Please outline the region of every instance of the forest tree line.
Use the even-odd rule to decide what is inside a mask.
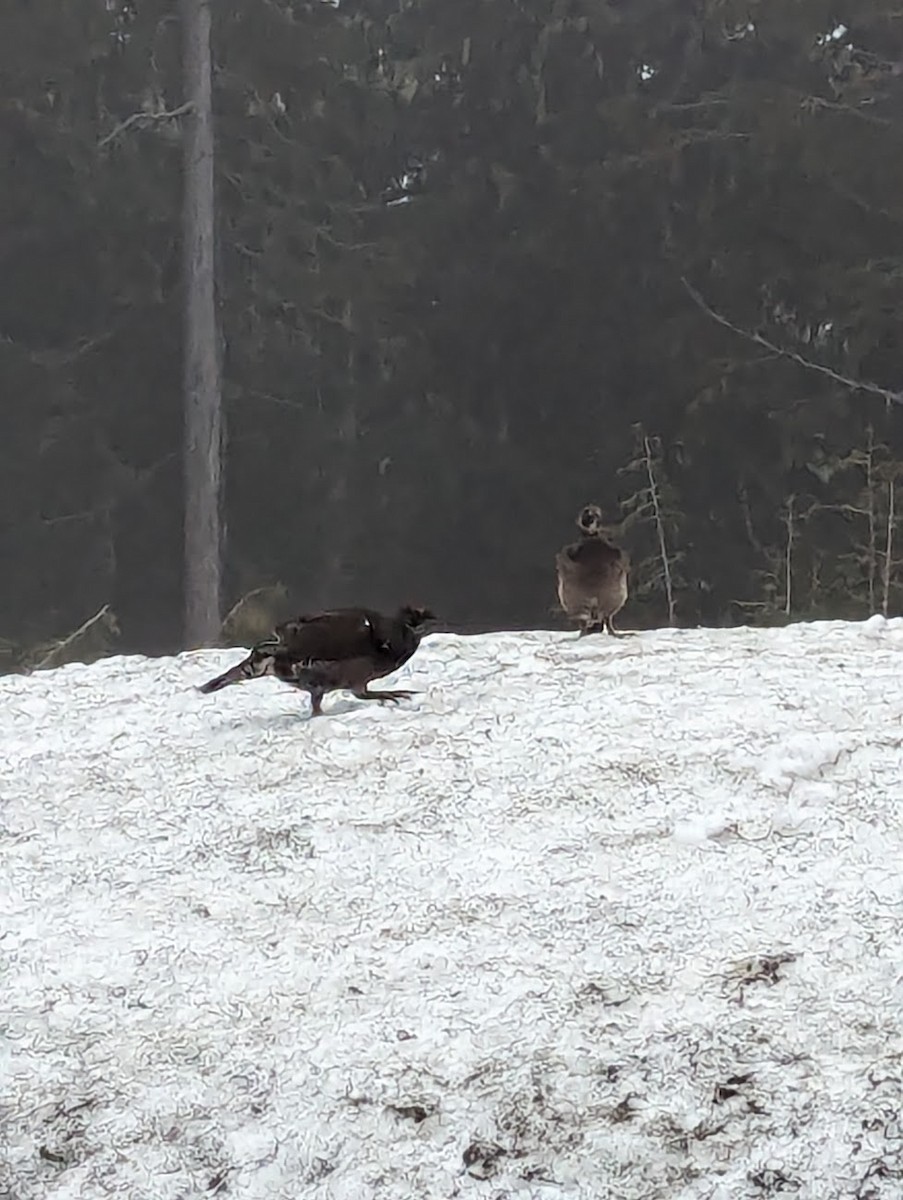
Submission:
[[[624,626],[849,618],[903,608],[903,445],[900,311],[903,298],[903,14],[887,0],[834,0],[455,0],[223,0],[213,6],[219,345],[225,414],[225,608],[259,587],[298,610],[349,603],[427,602],[454,629],[555,625],[553,560],[581,504],[598,501],[635,563]],[[0,365],[5,417],[0,449],[1,656],[10,664],[32,661],[95,614],[120,651],[162,652],[182,645],[182,147],[184,114],[178,10],[164,0],[12,0],[0,8],[0,143],[6,168],[0,198]]]

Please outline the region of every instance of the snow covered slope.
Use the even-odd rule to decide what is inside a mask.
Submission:
[[[122,658],[0,683],[0,1196],[35,1198],[407,1200],[430,1197],[744,1200],[785,1193],[807,1200],[898,1200],[903,1193],[903,684],[903,620],[831,623],[772,630],[657,632],[616,640],[547,633],[430,638],[398,677],[423,693],[395,709],[328,697],[324,718],[309,722],[307,700],[269,679],[202,698],[192,688],[237,659],[236,651],[205,652],[164,660]]]

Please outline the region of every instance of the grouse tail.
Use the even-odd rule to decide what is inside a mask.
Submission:
[[[250,659],[246,659],[217,677],[198,687],[198,691],[202,694],[211,694],[233,684],[243,682],[253,677],[250,668]]]
[[[211,694],[231,685],[247,681],[271,673],[274,652],[279,646],[278,639],[270,638],[255,645],[250,654],[243,660],[222,674],[202,685],[197,690],[202,694]]]

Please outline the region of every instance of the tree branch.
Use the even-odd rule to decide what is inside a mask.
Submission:
[[[115,619],[109,604],[104,604],[101,609],[86,621],[77,629],[67,637],[57,642],[49,652],[44,655],[32,669],[35,671],[40,670],[49,665],[60,652],[64,650],[96,624],[107,619],[108,622]]]
[[[895,222],[903,221],[903,210],[895,210],[891,208],[874,205],[866,199],[855,192],[836,177],[832,177],[828,182],[828,186],[839,196],[850,203],[854,204],[862,210],[872,216],[878,215]]]
[[[820,110],[838,112],[864,121],[880,127],[892,127],[896,123],[889,119],[865,110],[865,106],[874,102],[864,102],[864,106],[857,106],[829,100],[813,95],[805,95],[801,101],[800,106],[804,111],[813,113]]]
[[[306,406],[299,402],[255,389],[249,389],[245,394],[250,397],[271,403],[275,405],[293,409],[297,411],[306,411]]]
[[[0,331],[0,344],[9,346],[26,356],[30,362],[42,368],[53,369],[70,365],[86,354],[107,342],[117,334],[118,328],[108,328],[93,336],[83,338],[69,347],[50,350],[32,350]]]
[[[681,276],[681,282],[694,303],[712,319],[725,328],[748,341],[764,348],[774,354],[792,361],[805,369],[819,373],[853,391],[862,391],[881,397],[888,403],[903,404],[903,391],[893,391],[867,380],[857,380],[793,351],[780,346],[761,335],[736,324],[711,307],[685,277]]]
[[[191,111],[193,107],[193,103],[189,101],[172,110],[166,110],[158,112],[141,111],[134,113],[119,124],[108,134],[98,142],[97,147],[100,150],[134,125],[143,123],[177,119]]]

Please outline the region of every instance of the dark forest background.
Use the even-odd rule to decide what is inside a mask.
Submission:
[[[225,413],[226,608],[257,587],[284,586],[263,599],[298,610],[349,603],[426,602],[457,629],[555,625],[553,559],[582,503],[600,502],[634,559],[633,595],[621,625],[723,624],[900,612],[903,597],[898,488],[903,466],[901,315],[903,308],[903,10],[882,0],[339,0],[220,0],[213,6],[217,156],[219,311]],[[119,651],[166,652],[182,644],[182,360],[180,39],[178,9],[160,0],[5,0],[0,8],[0,384],[0,644],[8,666],[34,660],[94,614]]]

